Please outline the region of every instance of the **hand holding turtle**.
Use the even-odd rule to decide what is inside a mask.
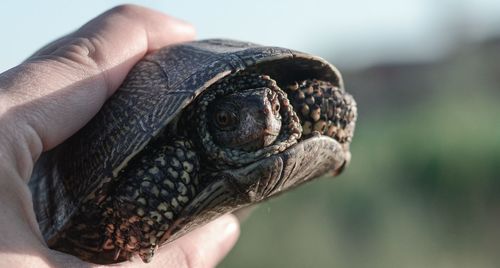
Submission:
[[[13,264],[17,267],[85,266],[85,263],[76,258],[47,248],[38,228],[34,213],[30,192],[27,185],[34,163],[42,152],[51,149],[73,134],[94,116],[105,101],[118,87],[134,64],[148,52],[172,43],[190,40],[195,35],[192,27],[160,13],[135,6],[123,6],[113,9],[96,18],[75,32],[51,43],[21,64],[0,75],[0,163],[0,230],[2,234],[0,241],[0,266]],[[238,223],[233,216],[226,215],[162,248],[148,267],[163,266],[174,267],[214,267],[234,244],[238,235]],[[143,265],[140,259],[124,265]]]

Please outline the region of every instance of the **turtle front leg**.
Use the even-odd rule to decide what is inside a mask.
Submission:
[[[154,143],[145,149],[143,153],[130,163],[118,178],[119,184],[116,189],[112,191],[102,206],[105,212],[105,240],[103,244],[103,251],[114,251],[114,260],[123,260],[128,259],[137,252],[144,262],[149,262],[169,229],[178,215],[189,202],[193,199],[197,192],[199,172],[199,161],[190,141],[183,139],[178,139],[163,145],[160,141]]]
[[[357,113],[357,108],[356,103],[351,95],[345,92],[343,88],[337,86],[330,82],[313,79],[314,80],[305,80],[294,83],[286,87],[286,91],[295,111],[299,117],[302,125],[303,133],[302,137],[307,138],[319,134],[328,136],[333,138],[342,144],[349,144],[353,137]]]

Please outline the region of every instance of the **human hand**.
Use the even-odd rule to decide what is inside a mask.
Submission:
[[[68,255],[51,250],[45,244],[35,218],[31,196],[27,183],[31,175],[34,164],[42,152],[51,149],[73,134],[95,115],[108,97],[116,90],[134,64],[148,52],[172,43],[190,40],[194,37],[194,30],[190,25],[155,11],[140,7],[127,5],[114,8],[91,21],[75,32],[53,42],[40,50],[21,64],[0,75],[0,234],[0,266],[27,267],[68,267],[95,266]],[[238,222],[234,216],[226,215],[161,248],[147,267],[213,267],[223,258],[236,242],[239,232]],[[138,258],[120,265],[137,267],[145,264]]]

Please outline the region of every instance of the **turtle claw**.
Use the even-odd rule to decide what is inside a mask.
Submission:
[[[146,263],[152,262],[151,261],[156,252],[158,248],[158,245],[151,245],[151,247],[149,249],[141,250],[140,254],[139,252],[139,256],[145,264]]]
[[[113,258],[116,262],[120,256],[121,250],[122,249],[117,247],[114,252],[114,256]]]

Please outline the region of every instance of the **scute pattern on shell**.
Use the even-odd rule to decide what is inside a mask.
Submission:
[[[36,166],[30,184],[35,200],[34,205],[42,232],[47,240],[57,236],[74,214],[81,203],[90,199],[98,201],[102,198],[102,194],[108,191],[109,182],[114,179],[119,171],[154,137],[195,97],[213,83],[227,75],[263,61],[281,58],[292,58],[297,56],[288,49],[260,46],[252,43],[229,40],[214,39],[193,42],[166,47],[144,58],[133,68],[117,93],[111,96],[96,116],[82,129],[64,143],[50,152],[43,155]],[[74,161],[56,161],[62,158],[70,158]]]

